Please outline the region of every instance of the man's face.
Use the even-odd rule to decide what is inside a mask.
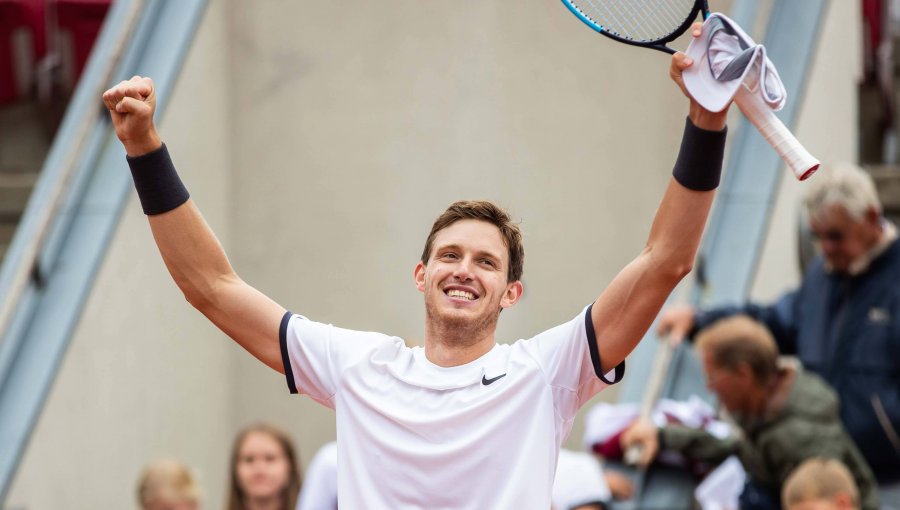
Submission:
[[[716,396],[728,412],[733,414],[747,412],[749,398],[753,385],[753,376],[746,371],[734,370],[718,366],[709,352],[704,350],[701,355],[707,386]]]
[[[810,228],[813,235],[818,241],[824,257],[834,271],[841,273],[847,272],[852,262],[870,250],[877,241],[880,231],[879,221],[877,212],[872,211],[859,220],[854,219],[841,205],[833,205],[827,207],[810,220]]]
[[[500,309],[512,306],[521,295],[522,287],[521,282],[507,282],[507,273],[509,262],[508,249],[497,227],[489,223],[477,220],[460,220],[438,232],[426,265],[421,263],[417,264],[414,274],[417,288],[425,294],[427,319],[444,325],[473,333],[495,327]]]

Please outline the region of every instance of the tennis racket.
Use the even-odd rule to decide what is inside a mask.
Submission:
[[[659,50],[673,55],[676,51],[666,45],[686,32],[699,14],[705,19],[710,15],[707,0],[562,0],[568,9],[581,21],[599,33],[616,41],[631,45]],[[799,180],[804,180],[814,173],[820,162],[809,153],[757,94],[752,94],[744,87],[740,87],[734,101],[747,118],[775,150]]]

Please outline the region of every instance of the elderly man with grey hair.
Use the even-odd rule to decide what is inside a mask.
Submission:
[[[810,228],[822,251],[808,268],[799,287],[769,305],[749,303],[706,310],[696,310],[688,306],[673,307],[664,311],[659,322],[660,332],[674,339],[691,338],[699,331],[721,318],[738,313],[747,314],[764,323],[772,332],[782,354],[796,355],[807,369],[821,376],[835,388],[841,400],[840,410],[842,422],[878,478],[883,507],[900,509],[900,313],[900,247],[895,226],[885,219],[872,180],[868,174],[854,165],[838,164],[824,169],[810,182],[805,201]]]

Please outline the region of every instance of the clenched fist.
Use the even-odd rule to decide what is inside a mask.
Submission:
[[[135,76],[129,80],[123,81],[106,91],[102,97],[104,103],[110,114],[117,136],[124,146],[128,155],[133,157],[142,155],[157,149],[161,146],[161,141],[156,131],[153,120],[156,104],[156,99],[153,82],[150,78]]]

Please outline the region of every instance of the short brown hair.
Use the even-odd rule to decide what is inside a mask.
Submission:
[[[696,340],[696,348],[710,354],[716,366],[734,371],[743,362],[748,365],[759,383],[765,384],[773,380],[778,371],[777,363],[778,351],[773,336],[764,325],[745,315],[738,315],[720,320],[701,331]]]
[[[488,222],[498,228],[508,250],[509,260],[509,265],[507,273],[508,282],[513,282],[521,280],[524,266],[524,248],[522,242],[522,235],[518,225],[512,222],[508,213],[496,204],[489,201],[480,200],[476,201],[457,201],[450,205],[435,221],[427,238],[421,258],[421,262],[426,265],[431,254],[434,240],[438,232],[458,221],[468,219],[473,219]]]
[[[783,506],[786,510],[790,505],[813,499],[825,499],[832,500],[839,494],[843,493],[849,497],[854,506],[859,507],[859,491],[851,474],[844,464],[834,459],[812,458],[805,461],[790,474],[784,485],[782,495]]]

